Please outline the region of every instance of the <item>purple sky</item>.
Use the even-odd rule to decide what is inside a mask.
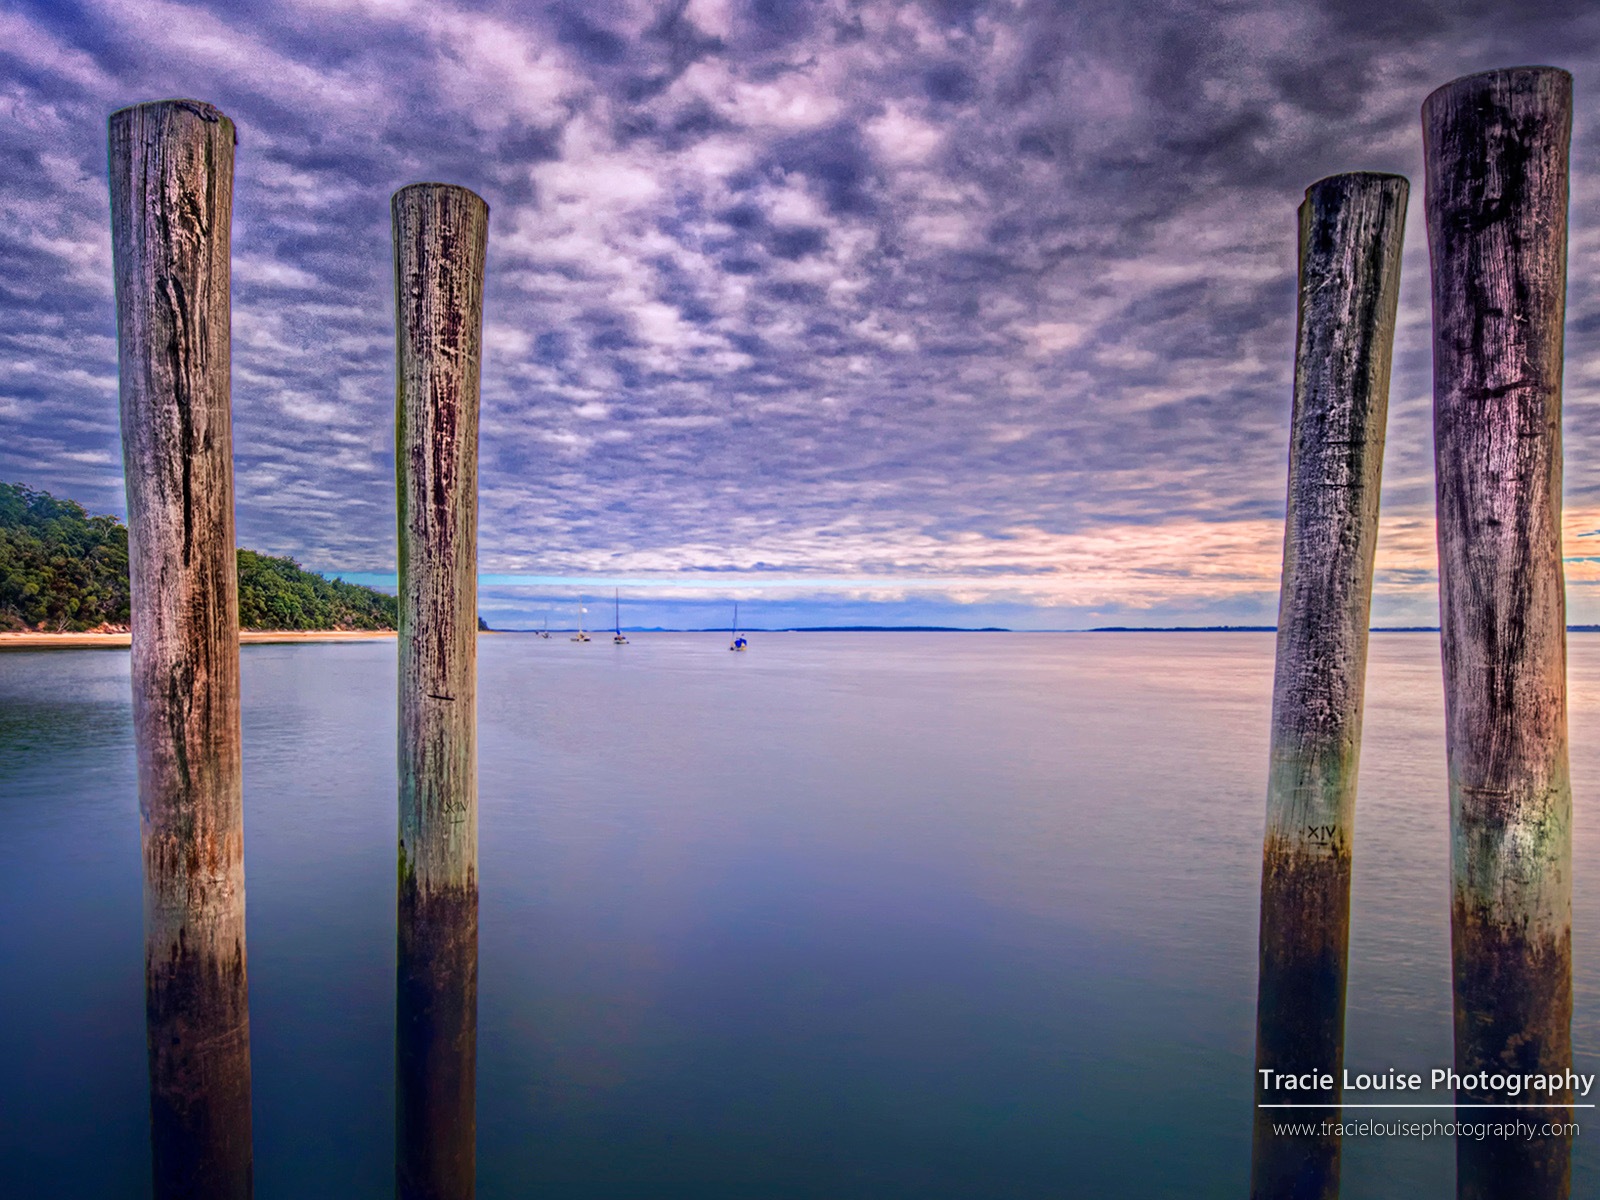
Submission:
[[[495,623],[568,624],[577,594],[624,582],[629,624],[714,624],[737,595],[751,623],[914,622],[1059,627],[1117,624],[1271,623],[1276,613],[1293,343],[1296,207],[1308,183],[1342,169],[1398,170],[1412,178],[1374,618],[1387,624],[1435,622],[1428,305],[1418,109],[1432,88],[1471,71],[1539,61],[1568,68],[1577,81],[1565,404],[1569,555],[1585,556],[1600,521],[1600,7],[1589,3],[1015,3],[597,2],[543,5],[384,0],[246,5],[8,3],[0,13],[0,290],[0,477],[122,512],[105,152],[105,119],[116,106],[180,94],[216,103],[238,124],[234,257],[234,395],[240,543],[342,573],[393,571],[391,191],[422,178],[472,186],[491,204],[483,400],[482,570],[572,583],[486,590],[484,610]],[[1572,619],[1600,622],[1596,564],[1568,564]]]

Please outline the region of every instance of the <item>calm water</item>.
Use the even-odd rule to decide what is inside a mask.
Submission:
[[[629,648],[510,636],[481,639],[481,934],[478,1135],[480,1197],[1240,1197],[1248,1180],[1258,874],[1273,650],[1271,635],[755,635],[749,655],[728,655],[723,635],[640,635]],[[245,648],[246,838],[257,1196],[388,1196],[393,1174],[394,647],[376,644]],[[148,1196],[139,850],[125,651],[0,654],[0,808],[9,853],[0,880],[0,1176],[18,1197]],[[1446,809],[1437,635],[1374,636],[1357,832],[1347,1061],[1354,1070],[1450,1063]],[[1600,636],[1571,638],[1578,1069],[1600,1071],[1600,831],[1587,814],[1600,777]],[[1450,1142],[1346,1140],[1346,1197],[1453,1197]],[[1578,1139],[1573,1195],[1600,1194],[1600,1117]]]

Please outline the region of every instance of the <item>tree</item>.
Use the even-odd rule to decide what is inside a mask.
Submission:
[[[0,484],[0,630],[84,631],[106,625],[127,626],[130,616],[126,528],[113,516],[90,516],[79,504],[17,484]],[[396,597],[303,570],[294,560],[238,550],[241,628],[266,630],[353,629],[394,629],[397,619]]]

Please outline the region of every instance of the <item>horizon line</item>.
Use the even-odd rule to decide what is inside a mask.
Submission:
[[[993,626],[840,624],[835,625],[783,626],[770,627],[746,626],[742,631],[754,633],[801,632],[934,632],[1067,633],[1185,633],[1192,632],[1277,633],[1277,626],[1235,625],[1055,627],[1033,629]],[[724,626],[693,627],[623,626],[622,632],[691,632],[708,633],[729,632]],[[1438,626],[1371,626],[1368,633],[1439,633]],[[490,627],[486,632],[539,634],[547,629],[528,627]],[[1568,633],[1600,633],[1600,624],[1567,625]],[[548,632],[574,632],[578,626],[548,627]]]
[[[835,588],[858,589],[915,587],[950,587],[1007,578],[1030,579],[1038,576],[1005,576],[877,577],[855,578],[834,576],[802,577],[761,573],[751,576],[738,572],[714,570],[687,577],[683,575],[655,578],[632,576],[561,576],[512,573],[479,573],[479,587],[501,587],[636,588],[682,588],[713,589],[726,586],[730,590],[753,588],[830,589]],[[370,587],[398,587],[398,572],[348,572],[326,571],[327,577]]]

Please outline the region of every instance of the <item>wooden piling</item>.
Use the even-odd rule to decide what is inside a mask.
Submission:
[[[1300,210],[1298,333],[1262,877],[1252,1198],[1337,1197],[1341,1140],[1334,1134],[1279,1136],[1274,1122],[1337,1121],[1342,1063],[1352,841],[1372,581],[1388,394],[1408,182],[1395,174],[1353,173],[1330,177],[1310,186]],[[1263,1080],[1262,1070],[1326,1078],[1328,1087],[1286,1090]],[[1312,1102],[1327,1106],[1309,1110],[1272,1110],[1259,1105]]]
[[[481,198],[465,188],[424,182],[403,188],[392,197],[397,342],[396,457],[399,558],[399,827],[397,1011],[397,1194],[404,1200],[464,1200],[475,1189],[475,1055],[477,976],[476,562],[479,371],[488,208]]]
[[[155,1197],[249,1198],[252,1190],[251,1085],[246,961],[238,624],[230,402],[230,234],[235,132],[232,122],[208,103],[175,99],[118,110],[109,119],[109,170],[132,609],[131,668],[144,869],[145,967]]]
[[[1482,1071],[1562,1073],[1571,1066],[1571,846],[1565,678],[1565,616],[1561,534],[1561,401],[1572,80],[1557,68],[1529,66],[1469,76],[1433,92],[1423,106],[1434,333],[1434,415],[1442,639],[1451,812],[1451,904],[1456,1069],[1464,1076]],[[1458,1196],[1542,1200],[1570,1193],[1570,1137],[1457,1140]],[[1516,1114],[1483,1109],[1471,1114],[1561,1122],[1571,1091],[1554,1096],[1552,1108]],[[1459,1104],[1529,1103],[1501,1088],[1458,1089]]]

